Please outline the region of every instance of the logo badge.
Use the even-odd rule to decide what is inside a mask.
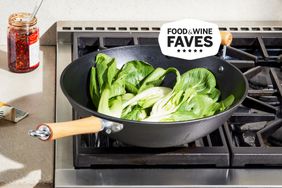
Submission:
[[[221,40],[219,29],[216,24],[192,19],[183,20],[167,23],[162,26],[160,32],[158,40],[161,50],[164,55],[185,59],[190,60],[216,55],[219,49]]]

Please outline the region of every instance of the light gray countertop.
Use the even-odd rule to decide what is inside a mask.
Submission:
[[[54,146],[52,142],[43,142],[30,137],[27,133],[29,129],[34,129],[37,124],[45,122],[54,122],[55,98],[55,46],[42,46],[40,49],[40,66],[35,70],[29,73],[19,74],[13,73],[8,70],[7,61],[7,46],[0,46],[0,78],[1,82],[0,91],[0,101],[5,102],[29,113],[29,116],[16,124],[5,120],[0,120],[0,186],[9,187],[50,187],[45,185],[41,186],[42,183],[52,183],[53,179],[53,166]]]

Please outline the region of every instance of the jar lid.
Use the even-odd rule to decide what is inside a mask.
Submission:
[[[10,15],[9,18],[9,25],[16,26],[14,27],[19,27],[34,26],[37,22],[37,18],[35,17],[31,20],[29,20],[29,19],[31,15],[30,13],[26,13],[20,12],[22,13],[15,13]]]

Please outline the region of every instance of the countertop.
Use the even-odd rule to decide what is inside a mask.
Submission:
[[[53,172],[54,144],[51,142],[43,142],[31,137],[27,134],[29,129],[34,129],[37,124],[54,121],[55,99],[55,46],[40,46],[40,66],[35,70],[31,72],[22,74],[13,73],[8,70],[7,63],[7,46],[0,46],[0,78],[1,82],[0,93],[0,101],[3,101],[29,113],[29,116],[16,124],[5,120],[0,120],[0,187],[50,187],[53,180]]]

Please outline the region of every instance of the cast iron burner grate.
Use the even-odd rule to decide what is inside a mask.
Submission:
[[[282,99],[281,95],[282,91],[281,86],[281,73],[278,68],[281,68],[282,48],[282,36],[265,35],[249,33],[234,33],[234,40],[231,47],[223,48],[218,55],[242,70],[249,81],[250,87],[247,97],[243,104],[223,126],[209,135],[194,142],[179,147],[150,149],[130,146],[121,143],[111,139],[104,133],[83,135],[74,137],[74,166],[78,168],[163,168],[216,167],[268,166],[282,166],[282,153],[281,140],[282,136],[281,115]],[[89,33],[74,33],[73,38],[73,60],[88,53],[102,49],[120,46],[142,44],[158,44],[157,40],[158,32],[117,32],[113,33],[101,32],[93,32]],[[79,118],[79,114],[74,117]]]
[[[253,61],[255,67],[248,69],[247,65],[252,65],[249,63],[244,62],[243,70],[247,70],[244,73],[249,83],[248,95],[243,104],[233,116],[224,124],[224,128],[231,153],[231,166],[236,167],[267,167],[282,166],[282,95],[282,81],[281,65],[282,43],[281,44],[281,38],[265,38],[261,37],[243,38],[234,39],[233,46],[235,47],[229,47],[226,54],[235,56],[239,59],[245,59]],[[240,50],[244,50],[244,54],[239,54]]]
[[[282,141],[281,143],[282,137],[281,130],[282,126],[281,111],[282,92],[280,79],[277,75],[282,73],[278,70],[280,69],[256,67],[244,73],[249,78],[250,87],[247,98],[243,103],[244,106],[240,107],[238,111],[234,114],[224,126],[224,127],[231,152],[231,166],[238,167],[259,167],[282,166]]]
[[[174,168],[186,166],[187,167],[225,167],[229,166],[229,154],[222,127],[211,134],[194,142],[182,146],[167,148],[144,148],[129,146],[114,140],[112,140],[104,133],[84,135],[74,137],[75,158],[74,162],[75,168],[108,168],[106,167],[115,168],[131,168],[135,167],[142,168],[151,167],[166,168]]]

